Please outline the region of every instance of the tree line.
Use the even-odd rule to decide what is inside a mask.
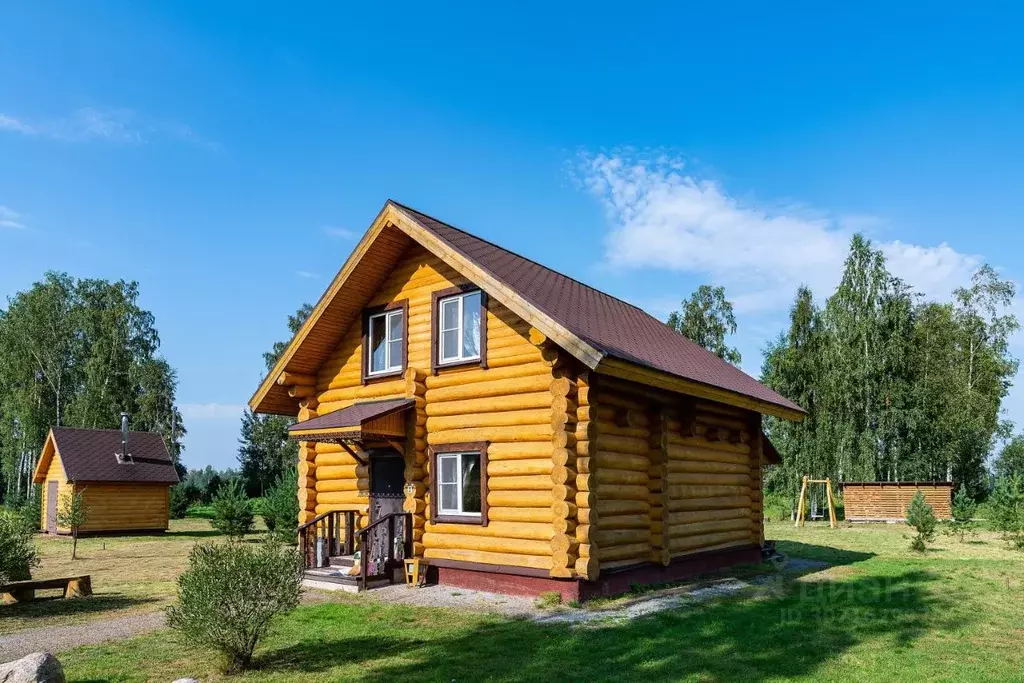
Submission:
[[[121,411],[130,413],[132,429],[162,433],[172,458],[178,464],[186,429],[176,403],[177,373],[159,353],[160,341],[153,314],[140,306],[138,282],[77,279],[65,273],[47,272],[42,280],[8,298],[6,309],[0,309],[0,482],[5,499],[23,499],[31,493],[31,475],[50,427],[119,428]]]
[[[1016,291],[1014,283],[1002,279],[988,264],[976,269],[969,286],[953,290],[949,301],[930,301],[888,270],[884,255],[860,234],[852,239],[838,287],[822,302],[816,301],[808,287],[799,287],[789,312],[789,326],[764,348],[761,381],[807,410],[806,418],[800,424],[766,417],[765,430],[783,457],[783,464],[766,473],[766,489],[795,495],[803,475],[840,481],[886,481],[951,480],[977,500],[993,488],[992,475],[985,462],[998,443],[1010,437],[1013,428],[1000,409],[1019,365],[1009,351],[1009,339],[1020,325],[1010,310]],[[723,288],[702,286],[667,323],[723,359],[738,364],[740,354],[726,345],[726,336],[736,331],[735,319]],[[1024,438],[1012,438],[996,465],[996,473],[1024,473]]]
[[[298,455],[298,443],[288,439],[287,429],[294,423],[294,418],[284,416],[254,413],[246,407],[241,420],[238,454],[239,472],[247,494],[252,497],[262,496],[292,468],[297,467]],[[290,334],[286,340],[275,342],[270,350],[262,355],[267,374],[271,371],[290,341],[311,313],[313,306],[307,302],[286,320]]]

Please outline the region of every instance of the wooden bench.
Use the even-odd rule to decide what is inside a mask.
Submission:
[[[11,582],[0,586],[0,598],[5,604],[9,604],[34,600],[36,590],[52,589],[61,588],[64,592],[64,599],[72,599],[86,597],[92,595],[90,575],[35,580],[27,580]]]

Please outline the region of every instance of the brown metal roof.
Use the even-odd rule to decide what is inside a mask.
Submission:
[[[802,412],[800,407],[680,334],[639,308],[491,243],[415,210],[394,202],[450,247],[478,265],[567,329],[605,354],[689,380],[701,383]]]
[[[954,482],[942,481],[905,481],[901,482],[881,481],[848,481],[839,483],[841,487],[850,486],[909,486],[913,487],[920,486],[952,487]]]
[[[129,432],[128,449],[132,459],[128,462],[119,462],[116,456],[121,450],[121,430],[54,427],[51,431],[67,478],[76,482],[121,482],[177,484],[179,478],[161,435],[150,432]]]
[[[306,432],[312,430],[332,430],[345,431],[358,429],[368,422],[413,407],[415,403],[414,399],[402,398],[376,401],[361,402],[327,414],[294,424],[288,428],[288,432]]]

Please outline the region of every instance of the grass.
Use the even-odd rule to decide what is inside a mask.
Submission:
[[[206,520],[199,519],[171,520],[169,532],[159,535],[119,536],[115,537],[84,537],[79,539],[77,560],[71,561],[71,538],[38,535],[37,542],[41,563],[33,572],[33,578],[43,579],[53,577],[87,574],[91,575],[94,598],[68,601],[59,599],[60,591],[40,591],[36,594],[44,599],[19,604],[0,606],[0,635],[27,628],[69,624],[99,618],[107,618],[161,610],[169,604],[175,593],[177,576],[186,568],[189,551],[198,542],[214,538],[219,535]]]
[[[834,531],[819,523],[800,529],[781,523],[768,525],[768,537],[778,539],[780,550],[792,556],[829,561],[831,568],[769,583],[755,593],[721,599],[628,622],[576,629],[470,613],[377,603],[366,595],[301,607],[280,622],[273,636],[257,651],[258,669],[237,678],[247,681],[400,680],[404,681],[659,680],[698,681],[854,681],[925,680],[948,681],[1023,681],[1024,555],[1007,549],[993,534],[983,533],[971,544],[941,536],[923,556],[910,550],[907,527],[895,525],[846,525]],[[80,648],[61,655],[69,680],[118,681],[169,680],[188,675],[206,681],[219,679],[215,656],[180,644],[165,631],[111,645]]]

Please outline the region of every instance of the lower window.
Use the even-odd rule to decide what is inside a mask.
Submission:
[[[439,514],[477,515],[481,514],[480,467],[480,453],[453,453],[438,455],[439,484],[440,490],[438,510]]]
[[[432,448],[433,462],[431,495],[432,519],[439,522],[481,524],[487,524],[486,443],[439,445]]]

